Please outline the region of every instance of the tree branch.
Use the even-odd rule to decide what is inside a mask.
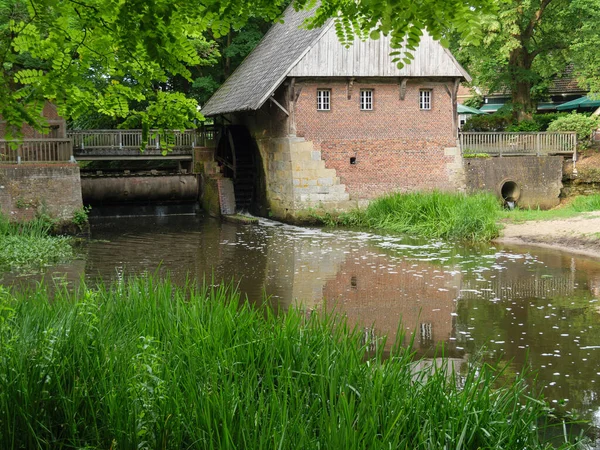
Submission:
[[[524,40],[529,40],[533,34],[533,32],[536,26],[540,21],[546,8],[553,0],[542,0],[539,8],[535,13],[531,19],[528,25],[524,31],[522,35],[523,35]]]

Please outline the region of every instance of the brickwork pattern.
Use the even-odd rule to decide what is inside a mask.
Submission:
[[[448,344],[454,332],[454,322],[453,318],[457,305],[456,301],[462,278],[461,274],[439,273],[429,264],[411,261],[399,262],[395,261],[391,262],[389,257],[363,252],[355,252],[341,265],[335,278],[328,280],[323,289],[323,296],[327,301],[328,308],[342,313],[346,316],[351,327],[369,327],[374,324],[377,336],[389,336],[385,346],[389,349],[395,340],[401,320],[406,331],[405,344],[417,326],[416,345],[432,346],[438,343]],[[431,333],[431,342],[423,341],[418,328],[420,324],[429,324]]]
[[[30,125],[23,125],[21,130],[23,134],[23,139],[38,139],[46,137],[51,138],[66,138],[66,121],[58,113],[56,106],[50,103],[45,103],[42,113],[42,116],[46,118],[50,127],[50,131],[49,134],[42,134],[36,131]],[[2,121],[1,115],[0,118],[0,139],[4,138],[6,131],[6,123]]]
[[[25,165],[0,165],[0,213],[16,221],[32,220],[38,213],[43,213],[60,220],[68,220],[72,218],[74,211],[83,208],[79,167],[75,164],[29,164]]]
[[[330,81],[301,83],[301,92],[296,105],[297,134],[314,143],[315,151],[320,151],[327,168],[334,169],[353,199],[370,199],[389,192],[440,189],[453,191],[457,186],[449,166],[455,161],[454,157],[445,154],[444,149],[456,146],[452,128],[453,121],[451,100],[442,83],[435,83],[422,80],[407,82],[404,100],[400,98],[400,86],[397,82],[361,84],[355,82],[349,94],[348,83]],[[331,111],[317,111],[316,88],[331,88]],[[360,111],[360,89],[373,89],[373,111]],[[419,89],[429,89],[432,93],[432,110],[424,111],[419,109]]]

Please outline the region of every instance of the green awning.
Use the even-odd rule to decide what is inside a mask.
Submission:
[[[457,106],[458,114],[484,114],[483,112],[477,109],[458,103]]]
[[[497,111],[503,106],[505,105],[501,104],[484,104],[479,110],[485,113],[493,113]]]
[[[539,111],[552,111],[556,110],[557,106],[555,103],[547,102],[540,102],[539,104],[538,102],[537,109]]]
[[[600,99],[592,99],[586,96],[567,102],[557,106],[556,110],[568,110],[580,108],[595,108],[600,107]]]

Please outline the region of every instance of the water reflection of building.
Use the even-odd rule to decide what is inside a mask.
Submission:
[[[395,341],[400,330],[404,333],[402,344],[406,345],[410,341],[412,333],[415,332],[415,347],[424,351],[429,350],[439,343],[445,343],[448,352],[456,349],[451,345],[455,323],[456,298],[461,279],[461,273],[444,271],[433,265],[421,262],[393,260],[386,256],[365,253],[353,253],[341,266],[336,276],[325,284],[323,291],[327,309],[343,312],[351,326],[368,327],[373,326],[379,336],[384,335],[388,336],[385,348],[389,349]]]

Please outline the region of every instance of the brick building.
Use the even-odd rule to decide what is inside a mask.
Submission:
[[[263,203],[270,214],[280,218],[295,218],[308,208],[339,209],[351,207],[390,192],[440,189],[457,190],[463,187],[461,157],[456,147],[457,127],[457,92],[460,82],[471,78],[447,50],[425,33],[411,64],[399,69],[389,55],[392,50],[389,37],[356,42],[348,49],[339,43],[332,20],[322,28],[309,30],[301,26],[311,11],[296,12],[290,6],[284,14],[284,23],[275,24],[257,47],[204,106],[203,113],[227,124],[222,135],[216,154],[234,181],[237,198],[244,182],[253,184],[252,203]],[[252,167],[253,177],[244,167]]]
[[[58,114],[56,106],[50,102],[46,102],[42,111],[42,115],[45,119],[47,123],[47,128],[44,133],[41,133],[29,125],[25,124],[20,128],[24,139],[66,138],[66,120]],[[4,138],[7,130],[7,126],[6,122],[2,120],[0,115],[0,139]]]

